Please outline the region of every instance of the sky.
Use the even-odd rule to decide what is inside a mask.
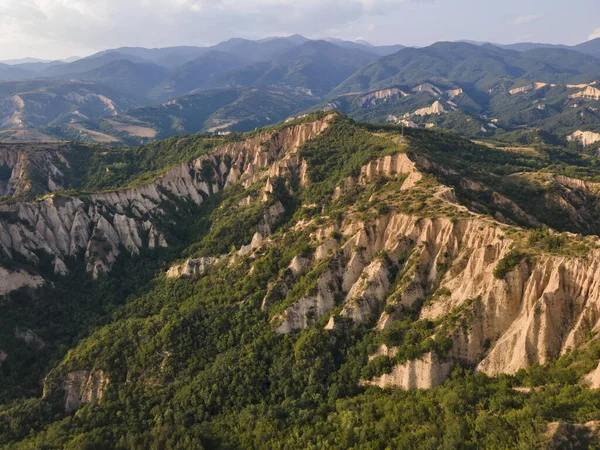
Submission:
[[[409,46],[424,46],[440,40],[471,40],[501,43],[536,42],[575,44],[600,36],[600,11],[597,0],[285,0],[0,0],[0,60],[25,57],[53,59],[88,55],[100,50],[124,46],[163,47],[178,45],[211,45],[233,37],[257,39],[298,33],[310,38],[335,37],[350,40],[364,39],[374,44],[401,44]]]

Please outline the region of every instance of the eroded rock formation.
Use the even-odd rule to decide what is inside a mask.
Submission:
[[[327,128],[331,116],[315,122],[288,126],[282,130],[262,133],[243,141],[230,143],[218,148],[212,153],[170,170],[153,182],[141,187],[79,197],[62,197],[50,196],[41,201],[0,205],[0,244],[6,254],[19,253],[33,263],[38,262],[38,250],[53,256],[55,272],[63,273],[67,271],[66,259],[84,252],[87,270],[97,276],[108,271],[124,247],[131,254],[137,254],[142,247],[147,246],[151,248],[168,245],[158,226],[165,215],[165,208],[174,206],[173,197],[200,205],[206,197],[234,183],[240,183],[247,187],[264,178],[277,177],[284,173],[290,173],[302,180],[306,171],[296,153],[303,143],[315,137]],[[26,279],[20,273],[14,281],[5,281],[4,293],[9,292],[13,286],[31,285],[39,279]],[[275,205],[261,231],[268,234],[270,220],[280,214],[280,207]],[[268,172],[261,170],[270,167]]]

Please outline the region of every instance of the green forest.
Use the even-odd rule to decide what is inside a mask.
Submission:
[[[428,390],[383,389],[360,382],[388,372],[396,365],[431,352],[444,356],[452,345],[450,334],[456,326],[468,326],[468,315],[477,300],[437,322],[419,318],[423,302],[397,312],[402,318],[381,332],[370,322],[358,325],[342,318],[333,330],[324,329],[330,317],[340,312],[345,299],[336,297],[336,308],[307,328],[287,334],[274,333],[274,318],[303,296],[314,291],[318,279],[335,258],[314,262],[287,293],[264,306],[263,300],[276,281],[289,275],[289,263],[297,256],[312,257],[318,248],[311,236],[317,228],[340,223],[355,210],[367,222],[397,211],[429,218],[450,214],[455,221],[467,215],[438,208],[430,193],[441,184],[453,187],[459,200],[489,217],[500,211],[510,219],[515,215],[493,202],[492,192],[500,192],[545,226],[532,226],[522,219],[510,222],[529,238],[500,262],[494,275],[500,280],[526,260],[540,254],[566,254],[570,238],[554,238],[550,231],[597,234],[600,209],[586,206],[599,198],[568,198],[589,209],[590,227],[560,212],[563,204],[547,194],[552,188],[534,180],[515,180],[513,173],[561,174],[591,181],[600,181],[599,158],[556,146],[539,144],[536,156],[481,146],[442,131],[403,130],[398,127],[360,124],[338,114],[325,132],[299,149],[299,156],[307,162],[309,188],[302,188],[296,178],[280,178],[265,203],[261,198],[264,179],[245,189],[237,184],[211,196],[199,206],[182,200],[160,225],[170,247],[143,251],[135,257],[122,253],[110,272],[94,280],[82,263],[83,254],[70,260],[68,275],[53,274],[43,259],[35,269],[51,281],[35,292],[19,291],[0,299],[0,348],[10,351],[10,358],[0,364],[0,447],[8,449],[436,449],[542,449],[548,442],[548,423],[581,424],[600,419],[600,391],[587,389],[579,380],[598,366],[600,343],[591,333],[587,344],[542,366],[536,364],[515,374],[490,377],[457,360],[446,383]],[[219,138],[195,135],[183,143],[175,138],[132,149],[99,152],[91,146],[72,156],[69,189],[64,196],[142,185],[154,179],[168,168],[211,152],[216,146],[252,135],[244,134]],[[433,162],[413,194],[399,189],[405,177],[395,181],[382,177],[334,196],[334,189],[372,160],[399,153],[426,157]],[[250,242],[266,209],[278,201],[286,210],[270,238],[271,244],[230,264],[218,263],[201,276],[188,279],[167,279],[165,270],[188,257],[228,255]],[[102,372],[109,380],[102,399],[66,413],[63,398],[64,379],[73,371]],[[45,344],[40,349],[15,337],[13,329],[33,330]],[[594,436],[573,429],[581,448],[600,448]],[[381,344],[398,347],[396,355],[369,359]],[[462,182],[467,177],[486,186],[478,191],[469,191]],[[297,226],[301,221],[312,221],[312,229]],[[323,113],[286,126],[324,117]],[[388,204],[374,200],[385,194]],[[343,242],[340,232],[329,237]],[[240,207],[248,195],[253,201]],[[26,261],[11,261],[26,268]]]

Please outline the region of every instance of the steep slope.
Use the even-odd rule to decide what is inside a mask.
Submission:
[[[0,197],[15,198],[31,198],[37,195],[64,189],[65,175],[61,169],[67,162],[64,155],[70,149],[70,145],[66,143],[32,143],[28,144],[0,144]]]
[[[229,138],[199,137],[146,147],[121,159],[136,162],[111,191],[82,195],[54,195],[40,201],[3,204],[0,233],[12,255],[2,266],[14,285],[30,286],[7,296],[0,317],[1,399],[0,445],[24,447],[106,446],[120,448],[176,447],[347,448],[363,445],[405,448],[509,447],[540,448],[580,428],[582,445],[594,444],[600,393],[585,386],[594,380],[600,355],[597,333],[600,327],[597,225],[590,224],[582,236],[564,231],[585,228],[585,211],[576,202],[597,202],[598,188],[595,183],[563,176],[584,169],[589,179],[599,175],[594,156],[573,167],[569,156],[484,147],[440,132],[358,124],[336,113],[319,113],[281,126]],[[63,226],[76,217],[89,219],[89,226]],[[60,259],[69,273],[52,274]],[[104,168],[105,149],[93,155]],[[80,182],[106,189],[105,181],[85,181]],[[551,203],[563,212],[542,214]],[[14,235],[22,237],[19,247],[7,238]],[[172,155],[161,163],[154,161],[160,155]],[[537,188],[550,180],[554,189]],[[539,226],[552,223],[556,231]]]
[[[293,152],[306,140],[316,137],[327,125],[327,120],[306,125],[289,126],[279,133],[264,133],[245,141],[240,145],[235,143],[214,149],[209,156],[204,156],[168,171],[152,183],[135,188],[86,196],[82,198],[49,196],[42,201],[1,205],[0,210],[7,218],[1,226],[0,238],[4,252],[12,256],[19,254],[34,263],[39,262],[36,252],[43,251],[53,259],[52,264],[55,272],[64,273],[67,269],[65,260],[85,250],[86,269],[96,276],[109,270],[119,254],[121,246],[136,255],[144,244],[152,248],[159,245],[166,246],[166,241],[149,219],[158,220],[175,198],[201,204],[205,197],[217,192],[239,179],[251,178],[252,174],[283,153]],[[262,143],[271,140],[278,144],[264,154]],[[39,150],[35,155],[41,157]]]

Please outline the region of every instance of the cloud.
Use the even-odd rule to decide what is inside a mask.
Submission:
[[[600,38],[600,28],[597,28],[590,34],[588,39],[591,40],[595,39]]]
[[[540,18],[542,16],[540,15],[528,15],[526,16],[521,16],[515,17],[512,21],[513,25],[517,25],[518,26],[528,24]]]
[[[351,23],[366,17],[387,14],[409,3],[431,2],[436,0],[191,0],[0,0],[0,51],[5,52],[17,52],[23,54],[33,48],[38,48],[38,56],[42,56],[46,49],[61,49],[62,56],[83,51],[126,45],[155,46],[160,47],[179,44],[200,45],[211,44],[233,36],[260,38],[269,35],[301,33],[311,36],[319,36],[326,30],[344,27]]]

